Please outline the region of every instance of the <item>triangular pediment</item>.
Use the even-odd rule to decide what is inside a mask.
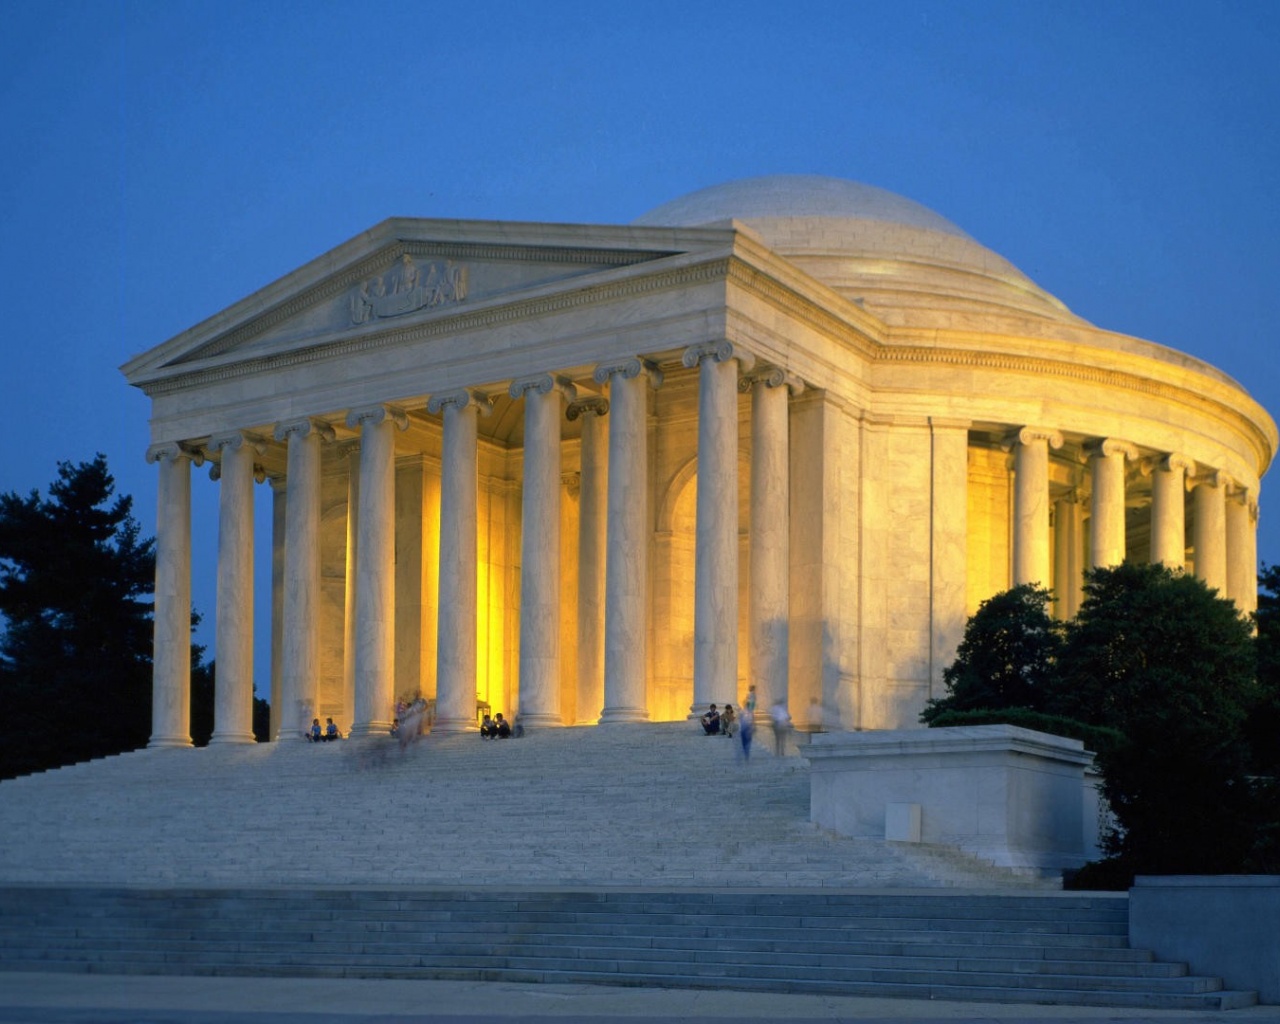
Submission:
[[[732,244],[733,229],[681,229],[399,219],[387,221],[264,288],[208,320],[127,363],[121,370],[134,385],[194,370],[330,345],[376,332],[456,316],[475,309],[568,290],[634,273],[636,267],[702,251],[721,250]]]

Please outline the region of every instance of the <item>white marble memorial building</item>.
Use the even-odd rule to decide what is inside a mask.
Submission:
[[[271,644],[273,730],[297,737],[311,710],[359,736],[387,732],[397,696],[434,699],[437,730],[473,729],[478,700],[540,726],[676,719],[756,685],[764,703],[785,694],[798,724],[823,705],[830,725],[871,729],[913,726],[978,602],[1018,581],[1050,585],[1062,616],[1077,608],[1085,568],[1141,559],[1187,568],[1247,609],[1254,607],[1258,484],[1277,447],[1276,424],[1237,382],[1203,362],[1159,345],[1094,327],[940,215],[882,190],[834,178],[783,176],[732,182],[672,201],[627,226],[409,219],[388,220],[122,367],[152,401],[150,452],[159,475],[153,746],[189,745],[190,573],[191,467],[211,463],[219,490],[215,743],[250,742],[254,644]],[[253,635],[253,546],[275,550],[272,636]],[[254,501],[274,503],[273,535],[254,537]]]

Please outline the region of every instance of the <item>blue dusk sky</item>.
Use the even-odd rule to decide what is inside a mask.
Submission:
[[[0,244],[0,309],[4,309],[0,399],[11,425],[0,455],[0,491],[44,490],[61,460],[82,461],[102,450],[148,535],[154,531],[156,469],[146,464],[148,401],[121,377],[117,367],[389,216],[626,223],[671,198],[730,179],[777,173],[823,174],[867,182],[925,204],[1004,257],[1090,322],[1197,355],[1237,378],[1273,415],[1280,411],[1275,324],[1280,264],[1280,4],[1184,2],[747,2],[493,2],[377,5],[329,2],[6,2],[0,52],[4,216]],[[195,603],[206,619],[200,638],[212,647],[217,487],[200,471],[194,481]],[[1269,477],[1261,495],[1260,559],[1280,562],[1280,509]],[[259,490],[259,571],[266,576],[269,499]],[[265,629],[259,628],[258,686],[267,684]]]

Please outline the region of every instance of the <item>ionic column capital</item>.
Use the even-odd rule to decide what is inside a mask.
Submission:
[[[1137,461],[1139,457],[1139,452],[1136,446],[1126,441],[1112,438],[1107,438],[1100,440],[1093,444],[1086,446],[1086,450],[1090,456],[1112,457],[1119,454],[1129,461]]]
[[[175,461],[180,458],[187,458],[197,467],[202,466],[205,460],[205,453],[198,447],[181,441],[156,443],[148,447],[145,457],[148,463],[156,463],[164,461]]]
[[[1165,471],[1172,472],[1181,471],[1187,474],[1194,473],[1196,466],[1195,460],[1182,453],[1175,452],[1156,459],[1155,468]]]
[[[566,417],[570,422],[591,413],[599,417],[606,415],[609,410],[609,400],[602,396],[589,396],[571,401],[566,410]]]
[[[629,359],[597,365],[593,373],[594,382],[605,385],[614,376],[620,376],[624,379],[633,379],[645,373],[652,388],[659,388],[663,382],[663,375],[654,362],[637,357]]]
[[[738,384],[739,393],[749,393],[757,383],[770,389],[786,385],[792,397],[801,394],[805,387],[803,381],[779,367],[767,364],[759,364],[741,375]]]
[[[546,395],[558,390],[568,403],[576,399],[577,391],[575,386],[568,378],[547,373],[541,373],[515,379],[509,386],[510,397],[517,399],[524,397],[530,392]]]
[[[259,436],[242,431],[235,431],[214,435],[210,439],[207,446],[210,451],[228,450],[237,451],[246,446],[252,449],[256,454],[261,455],[267,451],[267,442]]]
[[[304,438],[313,433],[317,434],[322,440],[332,442],[335,438],[335,430],[326,420],[312,417],[304,417],[293,420],[281,421],[274,429],[274,440],[283,442],[288,440],[291,435],[295,435],[300,438]]]
[[[1055,450],[1061,448],[1064,442],[1061,432],[1051,428],[1028,426],[1024,426],[1010,436],[1009,442],[1011,447],[1013,443],[1028,445],[1036,441],[1044,441],[1048,443],[1049,447]]]
[[[355,429],[367,424],[375,426],[389,419],[400,430],[406,430],[408,426],[407,412],[397,406],[381,403],[374,405],[356,408],[349,410],[346,420],[346,425],[350,428]]]
[[[1189,492],[1199,486],[1227,489],[1234,481],[1230,476],[1220,469],[1211,469],[1204,472],[1193,474],[1189,473],[1186,478],[1186,487]]]
[[[696,344],[685,349],[682,356],[682,364],[687,368],[698,366],[708,359],[718,362],[725,362],[731,359],[737,359],[742,370],[750,370],[755,364],[755,358],[752,354],[740,350],[728,339]]]
[[[471,407],[475,407],[479,416],[486,417],[492,413],[492,398],[486,393],[471,388],[460,388],[431,395],[427,404],[428,413],[438,415],[448,406],[461,410]]]

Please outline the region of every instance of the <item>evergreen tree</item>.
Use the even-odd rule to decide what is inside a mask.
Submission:
[[[967,624],[954,662],[943,671],[948,696],[930,701],[920,718],[930,724],[945,712],[1019,708],[1043,711],[1062,644],[1062,627],[1048,612],[1053,595],[1044,588],[1025,584],[997,594],[982,603]]]
[[[100,453],[90,462],[62,463],[45,499],[35,490],[25,497],[11,492],[0,495],[0,609],[4,630],[0,637],[0,710],[6,734],[0,745],[0,778],[145,746],[150,733],[151,647],[151,597],[154,581],[154,541],[142,538],[131,512],[132,498],[114,495],[114,481]]]
[[[1127,564],[1086,574],[1084,603],[1068,627],[1052,711],[1121,731],[1124,741],[1098,753],[1104,792],[1120,825],[1108,842],[1108,852],[1142,873],[1207,873],[1239,870],[1249,859],[1255,839],[1257,809],[1249,778],[1244,722],[1257,701],[1255,652],[1250,621],[1199,579],[1160,565]]]

